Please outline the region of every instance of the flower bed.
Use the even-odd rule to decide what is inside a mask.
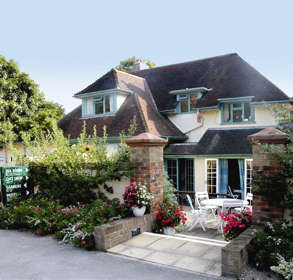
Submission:
[[[7,229],[28,229],[32,231],[37,235],[41,235],[54,234],[55,237],[65,243],[70,242],[76,246],[90,250],[95,248],[93,233],[95,226],[100,225],[125,217],[129,215],[128,211],[124,204],[120,204],[120,201],[117,197],[112,200],[108,199],[104,201],[100,200],[89,204],[83,204],[79,203],[66,207],[60,204],[58,200],[52,201],[45,197],[40,199],[32,199],[21,201],[0,209],[0,228]]]
[[[226,240],[231,240],[236,237],[241,233],[248,227],[249,227],[252,221],[252,213],[247,209],[243,209],[240,213],[236,212],[230,214],[220,213],[219,214],[224,223],[223,226],[223,230],[224,236]]]
[[[292,266],[293,252],[293,226],[289,226],[286,222],[282,222],[282,223],[276,226],[272,225],[271,223],[267,223],[264,228],[264,229],[254,232],[252,241],[249,247],[249,259],[250,265],[255,267],[259,270],[268,270],[272,269],[272,266],[275,266],[274,271],[278,272],[282,270],[282,266],[284,269],[284,274],[286,271],[286,267],[290,268]],[[277,268],[276,266],[281,266]]]

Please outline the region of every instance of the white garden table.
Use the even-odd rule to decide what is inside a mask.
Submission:
[[[201,201],[202,206],[215,206],[219,208],[223,208],[223,204],[225,204],[225,207],[229,208],[233,207],[241,207],[244,205],[248,205],[248,201],[240,200],[241,199],[223,198],[217,198],[215,199],[209,199]]]

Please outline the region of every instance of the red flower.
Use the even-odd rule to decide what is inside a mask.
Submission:
[[[36,231],[35,234],[38,235],[40,234],[40,231]]]
[[[78,226],[75,226],[74,229],[77,230],[78,230]]]

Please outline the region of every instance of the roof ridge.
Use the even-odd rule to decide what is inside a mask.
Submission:
[[[160,69],[167,67],[174,66],[182,65],[190,63],[199,62],[212,59],[221,58],[223,57],[237,55],[235,56],[241,57],[236,53],[230,53],[222,55],[221,55],[209,57],[208,58],[204,58],[195,60],[188,61],[176,63],[160,66],[152,68],[145,69],[136,71],[131,71],[131,73],[138,73],[146,72],[151,70]],[[132,75],[134,74],[130,74]]]
[[[139,113],[143,123],[144,127],[146,131],[146,132],[150,132],[144,115],[140,106],[140,103],[137,97],[138,94],[136,93],[133,94]]]

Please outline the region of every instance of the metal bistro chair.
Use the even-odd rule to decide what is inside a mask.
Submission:
[[[206,215],[206,210],[202,209],[196,210],[194,209],[192,201],[189,195],[187,194],[186,196],[188,201],[191,208],[191,211],[195,218],[195,219],[192,223],[188,228],[188,231],[190,231],[199,223],[203,230],[204,231],[206,231],[205,227],[203,223],[205,221]]]
[[[229,185],[227,186],[229,194],[231,195],[233,199],[238,199],[239,196],[233,193]]]
[[[201,203],[201,201],[206,200],[210,199],[209,198],[209,196],[207,192],[196,192],[195,197],[196,195],[196,199],[199,209],[203,209],[207,211],[210,211],[213,216],[217,219],[216,213],[217,207],[218,206],[203,206]]]

